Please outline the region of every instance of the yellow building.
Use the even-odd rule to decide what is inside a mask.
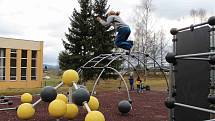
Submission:
[[[41,87],[42,85],[43,65],[43,42],[41,41],[35,41],[18,39],[6,38],[0,37],[0,89],[13,88],[30,88]]]

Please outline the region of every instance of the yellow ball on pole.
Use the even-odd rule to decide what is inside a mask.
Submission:
[[[90,96],[90,100],[89,100],[88,104],[91,110],[94,111],[99,109],[99,102],[97,98],[93,96]]]
[[[32,103],[33,97],[30,93],[25,93],[21,95],[21,102],[24,103]]]
[[[64,116],[67,110],[67,106],[65,102],[61,100],[57,99],[53,101],[49,104],[48,111],[50,115],[56,118],[59,118],[63,116],[63,114]]]
[[[70,86],[70,84],[71,86],[73,82],[77,83],[79,79],[79,77],[78,73],[74,70],[70,69],[70,70],[65,71],[62,76],[62,80],[64,83],[65,84]]]
[[[92,111],[88,113],[85,118],[85,121],[105,121],[105,117],[104,116],[101,112],[97,111]]]
[[[74,119],[78,114],[79,110],[78,111],[78,106],[75,104],[67,104],[67,111],[64,116],[66,118],[70,120]]]
[[[56,98],[57,99],[64,101],[67,105],[68,102],[68,98],[63,94],[58,94]]]
[[[30,119],[34,116],[35,112],[35,109],[34,109],[32,104],[28,103],[24,103],[20,105],[17,110],[17,115],[19,119],[26,120]]]

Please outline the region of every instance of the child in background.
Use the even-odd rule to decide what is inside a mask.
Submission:
[[[138,95],[139,94],[141,90],[140,86],[141,82],[139,75],[136,81],[137,91]]]
[[[141,81],[140,88],[141,91],[140,91],[142,94],[145,87],[144,81]]]
[[[130,91],[134,90],[134,83],[133,74],[130,74],[129,79],[130,87]]]
[[[110,25],[114,26],[114,28],[117,32],[118,33],[115,40],[115,45],[120,48],[127,50],[129,50],[129,53],[133,45],[133,41],[129,41],[127,40],[130,34],[131,33],[130,28],[127,24],[125,24],[119,16],[120,12],[111,11],[107,13],[107,17],[108,16],[106,21],[103,20],[99,17],[97,17],[97,19],[102,25],[107,26],[112,26]]]

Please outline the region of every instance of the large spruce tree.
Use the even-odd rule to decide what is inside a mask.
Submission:
[[[80,67],[89,60],[93,57],[94,57],[102,53],[111,53],[111,51],[114,47],[113,39],[114,37],[114,30],[107,31],[109,27],[105,27],[100,24],[96,19],[97,16],[104,18],[102,19],[106,19],[106,12],[108,11],[109,7],[107,7],[107,0],[96,0],[92,3],[91,4],[91,0],[78,0],[78,1],[80,5],[80,10],[74,9],[72,16],[69,18],[71,22],[69,27],[68,29],[68,33],[65,34],[67,40],[63,40],[63,43],[65,50],[60,53],[59,56],[59,65],[62,70],[65,70],[70,68],[75,69],[79,68]]]
[[[70,26],[68,29],[68,33],[65,34],[67,40],[63,40],[63,44],[65,49],[65,51],[62,51],[59,55],[59,65],[62,70],[65,70],[70,68],[75,69],[76,69],[83,65],[86,61],[90,59],[93,53],[93,49],[92,44],[93,46],[92,33],[92,9],[91,0],[78,0],[78,1],[80,5],[80,10],[74,9],[72,16],[69,18],[71,22]]]
[[[93,11],[94,17],[93,22],[94,26],[93,27],[93,40],[95,44],[94,43],[95,49],[95,55],[98,55],[102,53],[111,53],[111,49],[112,51],[114,47],[114,41],[113,43],[114,35],[114,30],[112,29],[108,29],[111,27],[109,26],[104,26],[99,23],[96,19],[97,15],[98,16],[105,20],[106,18],[106,14],[109,8],[109,6],[107,6],[107,0],[95,0],[93,4]]]
[[[65,50],[60,53],[59,56],[59,65],[62,70],[70,69],[77,69],[87,62],[89,60],[94,57],[104,53],[111,53],[114,47],[114,30],[109,29],[109,27],[102,26],[96,19],[97,16],[99,16],[103,19],[106,19],[106,14],[109,8],[107,5],[107,0],[96,0],[92,3],[91,4],[91,0],[79,0],[80,8],[80,10],[74,9],[72,16],[70,17],[71,25],[68,29],[68,33],[65,34],[67,40],[63,40],[63,43]],[[83,82],[95,76],[92,75],[99,73],[101,71],[97,70],[92,70],[86,69],[83,74],[84,78]],[[121,62],[115,62],[114,65],[118,65],[115,68],[120,66]],[[102,66],[108,63],[104,62],[108,60],[103,60],[104,64],[99,65]],[[101,77],[105,77],[106,73]],[[104,72],[109,74],[109,71]]]

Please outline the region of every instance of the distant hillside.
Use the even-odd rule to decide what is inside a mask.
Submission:
[[[44,70],[46,66],[48,70],[50,69],[59,70],[59,66],[58,65],[54,65],[44,64],[43,65]]]

